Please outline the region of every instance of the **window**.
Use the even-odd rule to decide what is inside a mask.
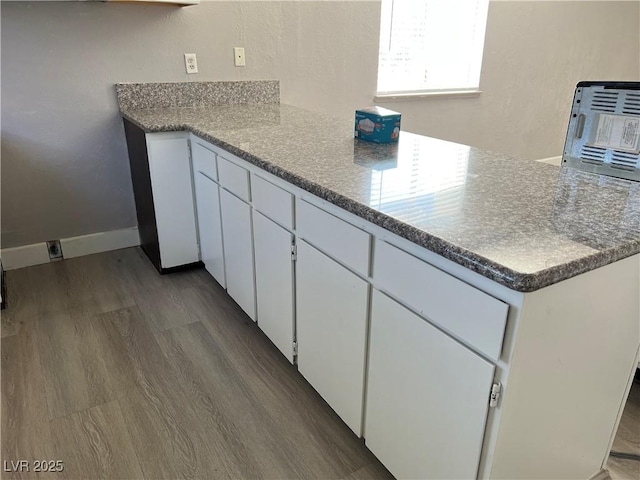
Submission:
[[[377,89],[379,95],[412,94],[478,90],[488,6],[488,0],[382,0],[380,45]]]

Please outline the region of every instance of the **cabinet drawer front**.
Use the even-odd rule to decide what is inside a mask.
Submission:
[[[192,141],[192,158],[194,171],[202,173],[211,179],[217,181],[218,177],[216,163],[216,154],[211,150],[196,140],[197,141]]]
[[[218,171],[220,184],[226,189],[242,199],[248,201],[250,200],[249,179],[249,172],[240,166],[235,164],[221,156],[218,156]]]
[[[426,263],[419,259],[383,241],[378,241],[375,248],[373,275],[378,288],[403,302],[435,324],[471,345],[492,358],[498,359],[501,351],[508,310],[508,305]]]
[[[258,176],[252,175],[251,187],[254,208],[281,225],[289,229],[293,228],[293,195],[279,187],[278,187]]]
[[[298,201],[296,211],[296,230],[299,236],[328,254],[365,276],[369,274],[370,248],[370,235],[363,231],[328,213],[304,201]]]

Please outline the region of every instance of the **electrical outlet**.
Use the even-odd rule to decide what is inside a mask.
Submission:
[[[59,240],[54,240],[46,242],[50,260],[63,259],[63,255],[60,242]]]
[[[236,67],[243,67],[246,65],[245,52],[245,51],[243,47],[234,47],[234,62]]]
[[[198,69],[196,55],[195,53],[186,53],[184,54],[186,73],[189,74],[193,74],[198,73]]]

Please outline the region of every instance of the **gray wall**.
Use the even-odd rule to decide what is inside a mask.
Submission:
[[[350,112],[358,105],[369,105],[375,85],[377,26],[379,19],[378,2],[204,2],[194,7],[177,8],[169,6],[89,2],[3,2],[1,19],[2,99],[2,247],[7,247],[134,226],[136,221],[124,134],[115,99],[113,83],[122,82],[258,79],[281,79],[282,101],[312,108],[338,107],[341,112]],[[196,52],[200,74],[187,76],[184,70],[183,52]],[[233,46],[245,46],[248,66],[240,69],[233,66]],[[361,24],[374,26],[366,33],[355,27]]]
[[[386,107],[403,112],[403,128],[432,136],[532,159],[562,155],[572,96],[576,83],[582,80],[640,80],[640,2],[592,1],[492,1],[490,4],[480,85],[483,94],[477,98],[429,100],[385,103]]]
[[[122,125],[118,115],[113,86],[116,82],[233,80],[238,79],[280,79],[282,102],[349,117],[356,107],[371,104],[375,92],[380,2],[374,1],[217,1],[184,8],[165,6],[91,2],[1,2],[2,105],[2,248],[134,226],[136,221]],[[474,99],[421,100],[383,105],[403,112],[403,129],[532,158],[560,155],[574,83],[583,79],[640,79],[640,13],[637,2],[491,2],[481,85],[484,94]],[[197,53],[200,74],[186,76],[183,64],[183,52]],[[234,68],[232,46],[245,46],[248,67]]]

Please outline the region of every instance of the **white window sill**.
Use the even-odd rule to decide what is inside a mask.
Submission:
[[[379,102],[405,100],[425,99],[434,98],[440,99],[445,98],[470,98],[479,97],[482,92],[481,90],[473,89],[467,90],[448,90],[419,92],[395,93],[379,93],[374,96],[374,102]]]

